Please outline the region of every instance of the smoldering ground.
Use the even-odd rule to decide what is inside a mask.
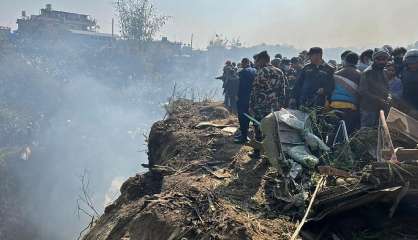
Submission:
[[[65,86],[59,109],[48,121],[48,127],[40,133],[33,147],[33,156],[28,162],[28,168],[32,170],[27,179],[27,203],[30,207],[31,211],[29,215],[33,223],[38,226],[39,239],[71,239],[87,224],[88,217],[81,212],[80,220],[77,215],[77,200],[81,194],[81,176],[85,176],[89,183],[88,190],[95,206],[100,212],[104,208],[106,194],[114,179],[126,178],[141,170],[140,164],[146,162],[146,153],[142,151],[145,147],[143,136],[151,123],[162,116],[162,108],[145,104],[139,104],[127,95],[125,90],[109,88],[90,78],[79,76],[74,78]],[[92,211],[81,202],[83,209]],[[142,98],[139,91],[137,97]]]
[[[122,84],[107,84],[110,80],[100,79],[85,75],[81,72],[74,72],[71,77],[60,83],[58,87],[47,89],[57,93],[36,102],[39,104],[52,104],[57,107],[52,113],[44,114],[41,110],[36,114],[41,114],[44,122],[33,134],[33,140],[30,144],[32,151],[32,157],[21,165],[14,174],[19,177],[25,206],[27,225],[33,239],[46,240],[76,239],[82,229],[86,227],[91,219],[83,210],[93,215],[101,214],[105,206],[118,196],[119,188],[125,179],[143,170],[140,163],[146,163],[147,159],[145,138],[152,123],[163,118],[165,112],[163,105],[171,95],[200,99],[207,97],[212,98],[218,93],[214,90],[220,83],[210,79],[204,73],[194,72],[191,76],[167,75],[162,79],[156,78],[133,81],[128,85]],[[85,187],[97,213],[92,210],[83,200],[83,186]],[[202,82],[199,76],[207,80]],[[177,91],[172,93],[175,85]],[[28,81],[39,81],[35,78]],[[80,182],[84,176],[84,183]]]

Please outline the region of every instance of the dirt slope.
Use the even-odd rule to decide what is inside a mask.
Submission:
[[[278,215],[269,201],[274,174],[263,161],[250,159],[247,154],[252,148],[234,144],[231,137],[231,133],[215,127],[196,128],[197,124],[206,121],[214,121],[221,125],[237,125],[236,120],[219,103],[195,103],[188,101],[177,101],[172,104],[167,120],[154,123],[149,138],[149,172],[131,178],[124,183],[121,189],[121,196],[111,205],[107,207],[103,215],[86,235],[83,240],[115,240],[199,239],[288,239],[294,229],[294,224],[287,219]]]

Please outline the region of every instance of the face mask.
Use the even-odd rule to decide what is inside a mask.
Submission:
[[[385,64],[378,63],[374,63],[373,65],[373,69],[374,68],[378,70],[383,70],[385,68]]]

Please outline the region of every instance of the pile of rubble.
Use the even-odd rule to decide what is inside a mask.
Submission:
[[[107,208],[104,214],[84,237],[85,240],[190,239],[309,239],[418,239],[418,232],[414,227],[417,223],[418,209],[416,202],[418,190],[418,150],[399,148],[417,144],[414,120],[394,110],[388,119],[384,121],[378,135],[379,148],[373,150],[359,140],[347,139],[342,148],[334,144],[331,149],[321,139],[308,115],[297,111],[283,110],[269,116],[259,123],[266,136],[265,141],[261,144],[268,159],[252,159],[247,156],[253,147],[234,144],[232,136],[237,127],[237,120],[219,103],[183,101],[174,101],[168,108],[168,118],[153,125],[148,141],[149,149],[149,163],[143,165],[150,171],[131,178],[122,185],[120,198]],[[339,168],[336,159],[362,159],[367,164],[353,164],[348,168]],[[354,151],[350,158],[344,153]],[[363,149],[364,153],[359,154],[357,149]]]

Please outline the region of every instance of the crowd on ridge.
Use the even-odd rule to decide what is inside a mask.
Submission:
[[[348,133],[351,134],[361,128],[370,128],[377,127],[381,109],[387,113],[392,106],[398,108],[414,117],[418,117],[418,49],[408,50],[402,47],[394,48],[385,44],[382,48],[368,49],[359,55],[351,50],[344,51],[341,55],[341,65],[334,60],[326,62],[323,59],[323,50],[318,47],[314,47],[307,51],[300,52],[299,56],[288,59],[278,54],[272,60],[267,51],[263,51],[253,56],[253,61],[246,57],[238,64],[226,60],[222,76],[217,78],[222,80],[225,98],[225,105],[231,110],[237,113],[240,125],[239,132],[236,136],[235,143],[242,144],[248,142],[248,132],[250,120],[249,115],[258,122],[273,111],[277,111],[282,108],[301,109],[319,109],[323,111],[335,110],[339,118],[345,122]],[[263,136],[256,126],[255,131],[256,140],[261,141]],[[253,157],[259,157],[259,150],[254,150]]]

